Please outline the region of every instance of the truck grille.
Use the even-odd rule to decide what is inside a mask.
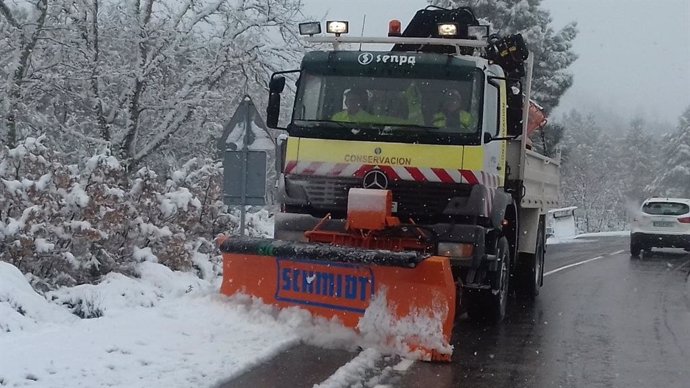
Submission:
[[[454,197],[468,197],[470,190],[470,185],[464,184],[452,184],[423,182],[397,181],[390,184],[389,188],[393,194],[393,199],[398,205],[397,215],[403,217],[412,217],[417,219],[437,216],[441,215],[449,200]],[[340,212],[345,213],[347,209],[347,198],[349,189],[362,187],[361,179],[355,178],[304,176],[294,176],[287,178],[291,183],[302,186],[313,209],[337,213]]]

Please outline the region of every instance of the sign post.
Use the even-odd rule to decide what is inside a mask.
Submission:
[[[262,206],[266,204],[267,152],[254,145],[257,138],[254,127],[255,117],[258,113],[249,97],[245,97],[236,111],[226,129],[221,143],[224,150],[223,166],[224,170],[223,199],[228,206],[240,206],[240,234],[244,236],[246,225],[246,206]]]

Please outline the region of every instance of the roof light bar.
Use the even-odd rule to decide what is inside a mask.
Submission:
[[[442,37],[456,37],[458,34],[458,25],[455,23],[439,23],[438,26],[438,35]]]
[[[330,33],[336,34],[336,36],[340,36],[339,35],[348,33],[349,29],[349,22],[347,21],[328,21],[327,24],[327,32]]]
[[[487,40],[489,35],[489,25],[476,25],[474,26],[468,26],[467,29],[468,35],[468,39],[483,40]]]
[[[299,23],[299,31],[300,35],[307,35],[312,36],[316,34],[320,34],[321,32],[321,26],[319,22],[307,22],[305,23]]]

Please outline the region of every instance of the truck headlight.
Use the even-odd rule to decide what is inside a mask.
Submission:
[[[302,35],[310,35],[310,36],[321,33],[321,26],[319,22],[309,22],[305,23],[300,23],[299,26],[299,33]]]
[[[455,23],[439,23],[438,26],[438,35],[444,37],[453,37],[457,36],[458,32],[458,25]]]
[[[473,26],[467,26],[468,34],[468,39],[474,39],[482,41],[483,40],[487,40],[489,35],[489,25],[477,25]]]
[[[332,33],[338,35],[348,33],[349,25],[350,24],[346,21],[328,21],[327,24],[327,31],[328,33]]]

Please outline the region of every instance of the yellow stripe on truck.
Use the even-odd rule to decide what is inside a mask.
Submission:
[[[463,162],[462,167],[463,170],[467,170],[480,171],[484,169],[484,150],[482,146],[464,146]]]
[[[411,167],[422,167],[456,169],[463,168],[463,146],[414,144],[375,142],[332,140],[301,138],[294,138],[290,137],[288,142],[287,155],[287,160],[339,163],[349,163]],[[480,170],[482,159],[477,160]]]
[[[299,145],[300,138],[289,137],[288,139],[286,151],[286,161],[297,161],[298,159]]]

